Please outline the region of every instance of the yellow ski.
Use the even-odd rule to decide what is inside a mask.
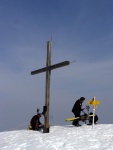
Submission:
[[[75,120],[80,118],[81,117],[77,117],[75,118],[66,118],[65,122],[66,120],[67,122]]]
[[[81,119],[79,120],[83,119],[83,120],[88,118],[89,117],[93,117],[93,115],[86,115],[88,116],[83,116],[72,118],[66,118],[65,122],[66,120],[66,122],[73,121],[77,119]],[[95,115],[94,114],[94,116],[95,116]]]

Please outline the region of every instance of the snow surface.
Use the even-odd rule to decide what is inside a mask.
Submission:
[[[92,126],[83,125],[80,127],[75,127],[71,125],[61,126],[51,126],[50,129],[50,133],[43,133],[36,131],[26,130],[10,131],[4,132],[0,132],[0,150],[113,150],[113,124],[98,124],[94,126],[94,129],[92,129]]]

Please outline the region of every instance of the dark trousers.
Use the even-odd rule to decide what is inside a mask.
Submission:
[[[74,113],[75,117],[75,118],[78,117],[80,117],[80,112],[76,112]],[[77,118],[74,122],[75,125],[79,123],[79,118],[78,120]]]

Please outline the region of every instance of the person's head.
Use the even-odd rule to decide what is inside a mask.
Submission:
[[[41,113],[37,113],[38,117],[41,117],[43,115]]]
[[[81,97],[80,100],[82,103],[85,99],[85,97]]]

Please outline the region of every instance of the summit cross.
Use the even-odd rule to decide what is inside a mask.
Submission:
[[[51,64],[51,41],[48,41],[47,44],[47,54],[46,67],[38,69],[39,70],[35,70],[31,72],[31,75],[33,75],[41,73],[46,72],[46,79],[45,94],[45,106],[47,110],[45,115],[44,116],[44,131],[42,132],[46,133],[49,133],[49,126],[50,128],[49,119],[49,114],[50,98],[50,82],[51,70],[66,66],[70,64],[70,61],[66,61],[62,62],[52,65]]]

